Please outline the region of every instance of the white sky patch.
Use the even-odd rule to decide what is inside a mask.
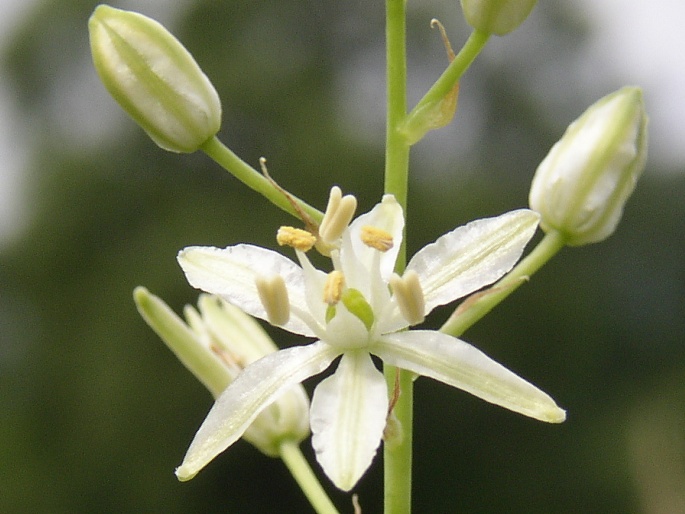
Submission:
[[[58,125],[65,128],[64,139],[83,149],[88,149],[116,137],[127,118],[123,112],[109,97],[100,83],[92,66],[89,54],[74,56],[76,64],[73,74],[62,77],[57,76],[52,92],[51,108],[63,122]],[[14,103],[9,85],[3,78],[4,74],[0,72],[0,247],[9,243],[24,228],[30,206],[28,200],[30,192],[26,190],[26,177],[30,159],[31,143],[31,121],[23,120]],[[0,18],[0,51],[11,42],[13,37],[40,0],[0,0],[3,9]],[[113,2],[115,7],[139,11],[172,28],[188,2],[176,0],[147,0],[143,2],[132,0]],[[87,37],[87,26],[83,26],[83,34]]]
[[[480,58],[497,66],[525,66],[526,72],[519,79],[537,99],[543,112],[553,121],[559,120],[559,136],[566,125],[602,96],[625,85],[635,85],[643,88],[646,106],[650,121],[649,162],[651,167],[664,171],[676,173],[685,171],[685,60],[682,53],[685,48],[685,3],[681,0],[583,0],[576,2],[553,0],[562,9],[567,10],[589,25],[589,38],[574,52],[569,53],[570,60],[540,63],[535,60],[542,56],[546,42],[536,35],[536,24],[540,23],[541,2],[519,31],[490,41]],[[367,51],[352,68],[341,73],[341,117],[349,126],[353,126],[358,137],[375,142],[377,137],[383,137],[381,125],[383,116],[384,86],[378,86],[377,79],[383,77],[383,56],[371,58]],[[454,124],[429,135],[415,150],[415,154],[432,161],[451,162],[468,154],[469,147],[477,143],[479,127],[467,126],[466,132]],[[456,120],[468,120],[469,125],[478,113],[477,101],[469,103],[468,78],[467,72]],[[411,77],[418,73],[414,65],[409,71]]]
[[[596,61],[595,66],[604,73],[612,73],[626,84],[638,85],[644,89],[647,112],[650,117],[650,159],[655,164],[680,172],[685,171],[685,81],[685,58],[682,53],[685,48],[685,3],[681,0],[656,0],[652,1],[634,0],[581,0],[594,26],[589,47],[589,58]]]
[[[19,232],[23,226],[21,222],[25,202],[24,189],[24,172],[28,157],[28,131],[21,121],[13,103],[7,84],[3,78],[4,74],[0,72],[0,247]],[[37,0],[3,0],[0,21],[0,50],[11,40],[16,28],[20,26],[33,7],[37,4]]]

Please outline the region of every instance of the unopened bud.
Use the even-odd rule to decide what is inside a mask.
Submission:
[[[221,122],[221,104],[216,90],[186,48],[159,23],[138,13],[113,8],[106,5],[101,5],[96,8],[89,21],[90,46],[95,67],[105,87],[126,112],[136,121],[161,148],[175,152],[193,152],[218,132]]]
[[[230,384],[245,367],[264,356],[277,351],[277,346],[255,320],[236,307],[214,296],[201,294],[197,309],[188,305],[185,310],[186,321],[177,316],[163,301],[140,286],[134,291],[134,299],[142,317],[193,374],[207,387],[215,398]],[[301,441],[309,435],[309,401],[303,386],[297,385],[290,389],[258,415],[242,437],[268,456],[279,456],[279,446],[282,440]]]
[[[474,28],[489,34],[504,35],[518,28],[529,15],[538,0],[460,0],[466,21]]]
[[[645,166],[647,151],[647,117],[645,112],[641,89],[634,87],[624,87],[598,101],[568,127],[561,139],[555,144],[538,168],[532,183],[529,199],[531,208],[541,214],[541,227],[546,231],[555,230],[561,233],[569,245],[582,245],[601,241],[613,233],[622,215],[624,206]]]

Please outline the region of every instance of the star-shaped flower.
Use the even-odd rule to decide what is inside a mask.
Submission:
[[[279,243],[294,246],[300,265],[271,250],[244,244],[224,248],[190,247],[181,251],[178,259],[191,285],[221,297],[248,313],[294,333],[317,339],[313,343],[277,351],[248,366],[217,400],[194,439],[176,475],[182,480],[189,479],[239,438],[255,417],[289,387],[325,370],[337,357],[342,356],[335,373],[316,386],[311,405],[310,415],[315,455],[327,475],[341,489],[350,490],[370,465],[382,438],[389,406],[387,383],[370,356],[378,356],[383,362],[458,387],[485,400],[542,421],[562,422],[566,415],[549,396],[464,341],[433,330],[404,330],[418,323],[436,306],[447,304],[495,281],[511,269],[537,228],[539,216],[530,210],[517,210],[498,217],[478,220],[449,232],[415,254],[402,277],[393,273],[405,225],[402,210],[392,195],[383,196],[382,202],[350,224],[357,201],[334,188],[319,231],[323,244],[332,259],[333,269],[329,274],[314,268],[305,253],[316,241],[312,234],[284,226],[279,232]]]

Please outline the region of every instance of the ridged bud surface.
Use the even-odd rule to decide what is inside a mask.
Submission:
[[[141,14],[101,5],[96,8],[89,21],[90,46],[94,65],[105,87],[126,112],[136,121],[161,148],[175,152],[193,152],[218,132],[221,122],[221,106],[219,97],[214,87],[185,47],[159,23]]]

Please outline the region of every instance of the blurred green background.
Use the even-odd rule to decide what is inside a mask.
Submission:
[[[17,205],[0,246],[0,513],[211,513],[310,512],[310,508],[280,462],[263,456],[244,442],[238,443],[189,483],[179,484],[173,474],[212,400],[138,317],[131,298],[133,287],[143,284],[178,310],[197,299],[175,262],[176,251],[188,245],[227,245],[245,241],[273,247],[276,227],[293,221],[237,182],[202,154],[176,156],[159,150],[109,99],[90,64],[86,23],[97,2],[74,0],[37,1],[5,31],[0,65],[4,92],[14,114],[6,130],[18,145],[4,147],[0,168],[20,165],[20,181],[3,181],[3,202]],[[464,337],[553,396],[568,412],[568,422],[556,427],[532,421],[426,379],[417,382],[414,509],[418,513],[624,513],[676,514],[685,512],[685,173],[685,159],[667,149],[678,145],[672,130],[654,117],[650,161],[616,234],[604,243],[565,251]],[[383,2],[302,0],[132,1],[112,3],[162,20],[186,44],[215,85],[225,106],[221,139],[252,165],[267,156],[271,174],[285,187],[321,208],[333,183],[357,195],[364,213],[382,194],[384,95]],[[660,107],[660,69],[641,66],[634,75],[618,72],[632,51],[602,57],[602,35],[625,29],[579,3],[540,2],[530,19],[515,34],[493,40],[462,82],[459,112],[452,126],[427,137],[413,151],[408,237],[410,254],[449,229],[473,219],[525,206],[532,172],[568,124],[596,99],[630,81],[644,86],[647,106]],[[458,49],[469,33],[456,2],[409,0],[409,64],[411,105],[447,65],[439,34],[428,27],[431,17],[440,18]],[[381,458],[356,488],[366,514],[382,512]],[[662,36],[645,16],[629,37],[641,49]],[[343,513],[352,511],[350,500],[322,478]],[[280,345],[296,343],[288,334],[271,330]],[[429,325],[438,326],[450,313],[445,309],[432,316]],[[642,2],[605,2],[626,11]],[[669,65],[683,68],[682,57]]]

